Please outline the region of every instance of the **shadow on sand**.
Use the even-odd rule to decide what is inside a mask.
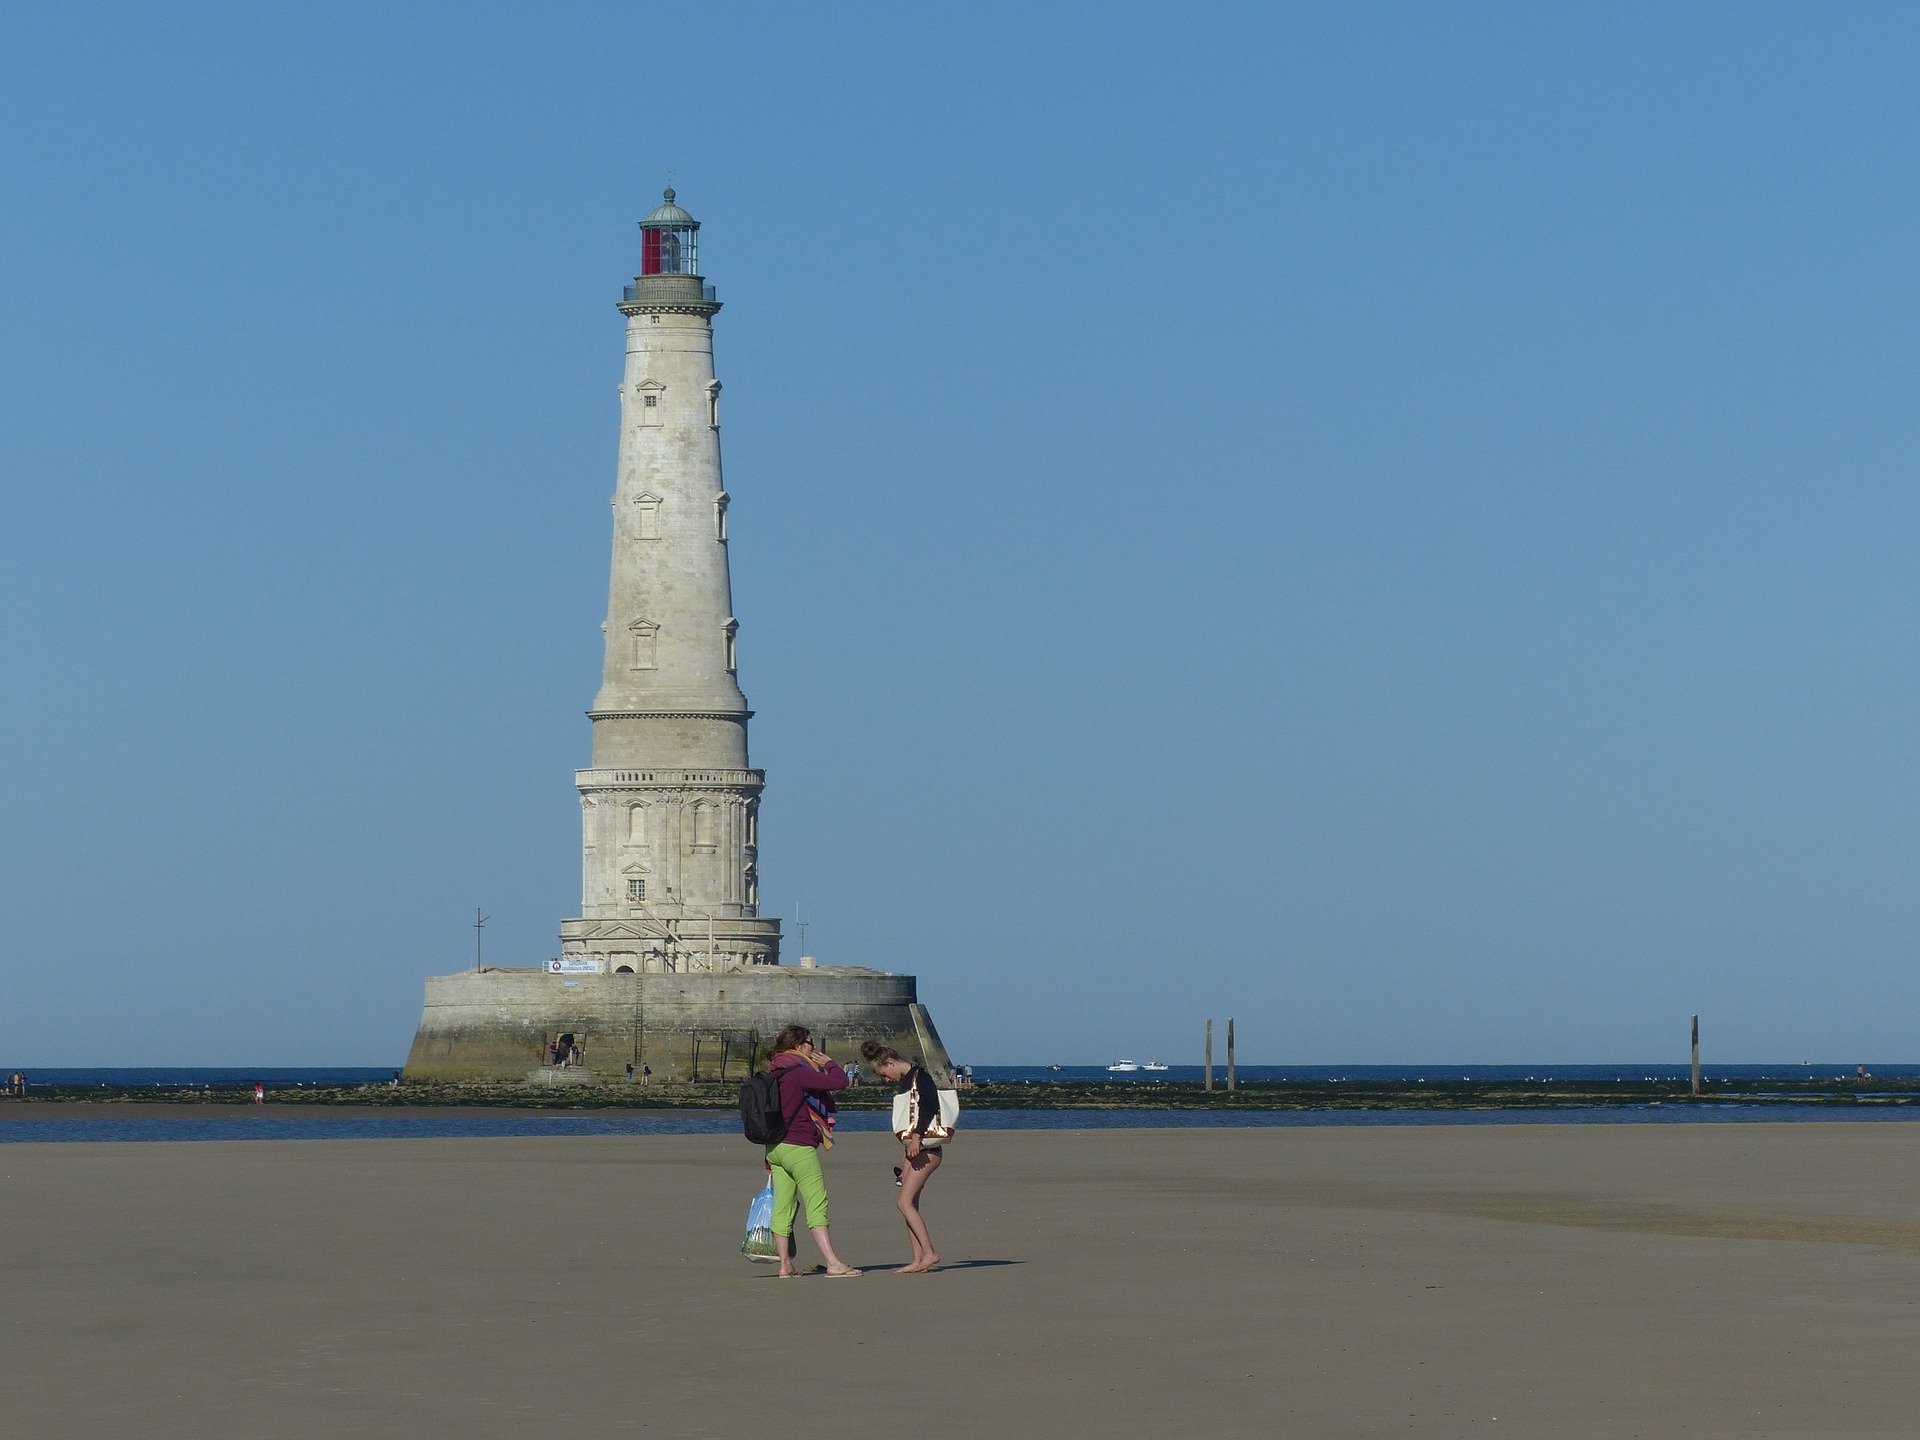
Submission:
[[[1028,1262],[1021,1260],[999,1259],[973,1259],[941,1263],[935,1270],[942,1271],[962,1270],[978,1268],[993,1268],[1022,1265]],[[904,1267],[887,1267],[893,1269],[898,1269]]]
[[[961,1261],[943,1262],[930,1273],[937,1273],[984,1268],[996,1268],[1023,1265],[1027,1261],[1008,1259],[971,1259]],[[870,1264],[859,1267],[865,1274],[897,1274],[905,1269],[905,1262],[897,1264]],[[824,1266],[817,1265],[801,1272],[794,1278],[819,1278],[825,1275]],[[778,1275],[770,1270],[757,1276],[763,1279],[778,1279]]]

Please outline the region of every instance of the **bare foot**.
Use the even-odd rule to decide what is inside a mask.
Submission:
[[[935,1267],[941,1262],[938,1253],[930,1253],[918,1258],[911,1264],[903,1269],[902,1273],[926,1273]]]

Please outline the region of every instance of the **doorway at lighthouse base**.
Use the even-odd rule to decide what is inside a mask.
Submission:
[[[789,1024],[809,1026],[816,1044],[845,1064],[858,1061],[861,1042],[875,1040],[922,1064],[946,1085],[952,1065],[926,1008],[918,1003],[916,978],[853,967],[756,966],[701,974],[620,973],[567,975],[542,970],[490,967],[427,979],[423,1013],[404,1071],[409,1081],[532,1081],[553,1070],[555,1058],[574,1062],[558,1068],[564,1078],[612,1083],[624,1081],[628,1065],[660,1082],[744,1077],[755,1065],[764,1065],[770,1040]],[[562,1036],[568,1039],[566,1052],[555,1054]]]

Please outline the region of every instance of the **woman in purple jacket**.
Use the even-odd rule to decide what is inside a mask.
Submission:
[[[789,1026],[774,1039],[770,1068],[778,1075],[782,1114],[788,1122],[783,1141],[765,1148],[774,1189],[773,1228],[781,1278],[793,1278],[795,1249],[794,1224],[800,1204],[804,1202],[807,1224],[831,1278],[857,1276],[863,1272],[844,1263],[832,1247],[828,1226],[828,1199],[817,1150],[830,1143],[833,1109],[831,1093],[847,1088],[849,1081],[841,1066],[811,1044],[811,1033],[805,1026]]]

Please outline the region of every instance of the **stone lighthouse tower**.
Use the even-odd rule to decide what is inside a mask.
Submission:
[[[649,1071],[665,1080],[737,1078],[764,1056],[765,1043],[787,1024],[807,1024],[822,1047],[850,1061],[864,1039],[879,1039],[944,1075],[950,1064],[912,975],[861,966],[782,965],[779,922],[759,914],[758,816],[764,778],[748,759],[748,705],[740,687],[741,629],[731,601],[727,494],[721,470],[719,383],[714,374],[711,321],[721,305],[698,267],[699,225],[671,192],[641,224],[641,268],[619,306],[626,319],[603,672],[591,709],[593,764],[575,775],[583,821],[581,909],[561,924],[561,954],[535,966],[479,966],[426,978],[423,1010],[405,1071],[410,1080],[591,1083]]]
[[[581,917],[562,922],[563,955],[600,958],[610,973],[698,973],[779,962],[780,923],[759,915],[758,812],[764,779],[748,759],[748,706],[739,684],[740,628],[730,601],[727,495],[720,466],[720,383],[713,370],[712,319],[722,306],[698,270],[699,225],[668,189],[662,204],[641,222],[641,269],[620,304],[626,327],[603,678],[592,706],[592,768],[577,773],[583,821]]]

